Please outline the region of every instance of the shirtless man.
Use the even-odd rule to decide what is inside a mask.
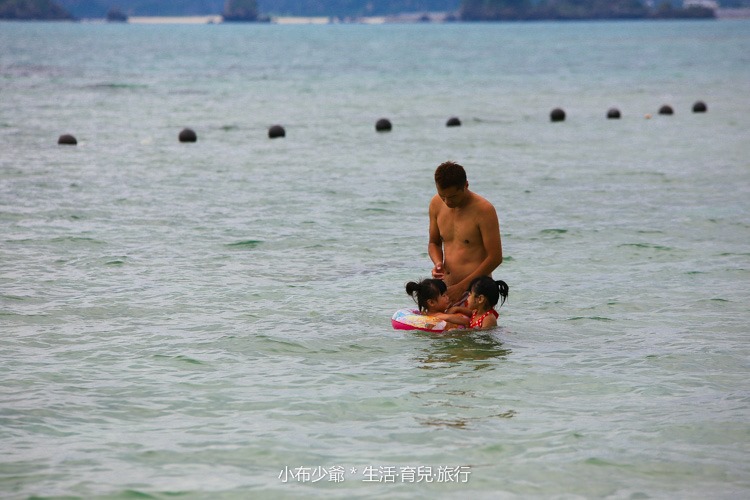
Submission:
[[[481,196],[469,190],[464,168],[455,162],[444,162],[435,170],[435,178],[437,193],[432,199],[429,206],[429,236],[428,253],[434,265],[432,276],[438,279],[443,279],[448,287],[447,293],[452,303],[460,302],[469,284],[476,276],[489,275],[502,263],[502,251],[500,231],[496,211],[492,204]]]

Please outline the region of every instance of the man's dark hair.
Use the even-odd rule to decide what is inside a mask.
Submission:
[[[464,188],[467,182],[466,173],[464,167],[459,164],[452,161],[446,161],[438,166],[434,176],[436,184],[442,189],[446,189],[451,187]]]

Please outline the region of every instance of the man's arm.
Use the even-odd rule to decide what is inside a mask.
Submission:
[[[442,240],[439,229],[437,219],[437,214],[439,206],[438,203],[442,203],[435,195],[429,204],[429,231],[428,254],[434,265],[432,272],[433,279],[444,279],[443,259],[444,259],[443,253]]]
[[[486,256],[476,269],[461,281],[449,287],[447,293],[452,301],[457,301],[466,290],[468,286],[474,278],[485,275],[491,275],[494,270],[501,264],[503,259],[502,252],[501,238],[498,219],[495,208],[488,202],[487,206],[482,208],[479,217],[478,223]]]

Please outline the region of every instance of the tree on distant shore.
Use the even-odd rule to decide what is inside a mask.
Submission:
[[[465,20],[522,20],[529,19],[532,13],[534,6],[530,0],[463,0],[461,7],[461,17]]]
[[[568,20],[583,19],[631,19],[647,17],[648,10],[641,0],[547,0],[540,3],[537,14],[550,19]]]
[[[117,6],[113,6],[109,8],[109,9],[106,15],[106,20],[109,22],[128,22],[128,16]]]
[[[685,19],[715,17],[715,13],[712,9],[701,6],[691,6],[684,8],[676,8],[670,3],[666,1],[662,1],[658,6],[656,10],[652,13],[652,17],[668,19],[673,18],[681,18]]]
[[[74,17],[59,5],[51,0],[0,0],[0,19],[27,20],[72,20]]]
[[[538,20],[574,20],[597,19],[632,19],[655,18],[701,18],[714,17],[713,10],[704,8],[674,8],[665,0],[657,10],[653,11],[646,7],[642,0],[483,0],[462,0],[460,10],[462,20],[470,21]]]
[[[233,22],[252,22],[258,20],[258,15],[257,0],[226,0],[223,15],[224,21]]]

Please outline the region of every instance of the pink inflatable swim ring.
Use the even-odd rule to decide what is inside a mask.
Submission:
[[[446,321],[430,316],[425,315],[414,309],[405,308],[395,312],[392,318],[392,325],[394,329],[401,330],[417,330],[429,332],[441,332],[445,330],[446,326]]]

